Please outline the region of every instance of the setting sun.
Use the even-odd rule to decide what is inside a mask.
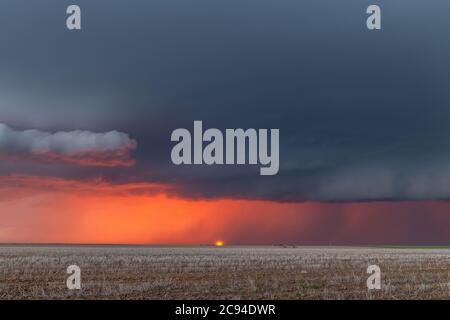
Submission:
[[[222,241],[216,241],[215,244],[215,246],[220,247],[224,246],[224,242]]]

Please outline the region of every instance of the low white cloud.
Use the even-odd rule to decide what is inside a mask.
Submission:
[[[32,161],[55,162],[60,162],[78,165],[95,166],[129,166],[135,163],[131,158],[131,152],[136,149],[137,144],[135,140],[131,139],[128,134],[116,131],[101,133],[77,130],[73,131],[61,131],[53,133],[39,130],[25,130],[21,131],[12,129],[8,125],[0,123],[0,157],[6,159]]]

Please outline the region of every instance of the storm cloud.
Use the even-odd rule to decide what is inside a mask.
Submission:
[[[100,177],[113,183],[133,181],[176,184],[176,194],[191,198],[225,198],[264,199],[278,201],[313,201],[336,202],[450,199],[450,40],[448,36],[450,3],[445,1],[376,1],[382,9],[383,25],[380,32],[368,31],[365,23],[368,3],[357,0],[342,2],[319,0],[289,1],[260,0],[238,1],[177,0],[135,1],[76,1],[82,10],[83,28],[81,32],[69,32],[65,27],[65,10],[70,1],[41,0],[39,7],[30,7],[26,0],[9,0],[0,2],[0,11],[4,13],[0,37],[7,40],[0,45],[0,121],[14,128],[35,128],[45,133],[66,132],[65,144],[74,148],[70,140],[79,138],[74,129],[91,132],[109,132],[111,128],[129,135],[111,134],[110,158],[130,164],[131,136],[139,142],[139,148],[133,151],[134,166],[112,168],[85,166],[81,168],[37,168],[14,163],[0,163],[0,172],[4,174],[46,174],[74,179]],[[193,120],[202,120],[206,128],[280,128],[280,168],[278,176],[260,178],[257,166],[174,166],[170,160],[171,132],[178,128],[192,129]],[[53,142],[50,155],[66,159],[69,150]],[[18,154],[20,149],[16,142],[1,151]],[[30,156],[34,154],[28,143],[21,152]],[[104,144],[91,146],[96,153]],[[69,158],[78,162],[72,153]]]

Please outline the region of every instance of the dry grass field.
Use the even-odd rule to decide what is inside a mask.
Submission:
[[[0,246],[0,299],[428,299],[450,299],[450,249],[424,248],[291,247],[150,247],[116,246]],[[382,273],[382,290],[368,291],[366,285],[367,275],[366,270],[370,264],[378,264]],[[81,268],[82,290],[68,290],[66,286],[66,267],[75,264]]]

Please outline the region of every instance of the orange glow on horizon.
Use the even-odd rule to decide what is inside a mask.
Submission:
[[[269,201],[229,199],[198,199],[194,200],[171,195],[176,186],[170,185],[143,183],[111,184],[103,180],[93,181],[81,181],[56,178],[20,175],[14,176],[0,177],[0,242],[46,243],[113,244],[184,244],[195,245],[199,243],[225,243],[221,239],[223,235],[234,233],[236,220],[242,225],[252,225],[254,221],[258,221],[258,232],[269,232],[274,226],[285,224],[279,217],[279,213],[292,216],[298,213],[300,206],[296,204],[283,204]]]
[[[46,177],[20,175],[0,176],[0,242],[9,243],[126,244],[183,244],[188,245],[209,244],[219,247],[227,245],[223,239],[234,244],[272,244],[280,245],[288,243],[310,244],[369,243],[399,243],[417,233],[419,224],[426,220],[429,225],[429,232],[417,235],[434,243],[446,243],[450,241],[448,229],[450,222],[450,204],[436,201],[407,202],[351,203],[336,204],[312,202],[294,203],[282,203],[273,201],[236,199],[190,199],[177,196],[177,186],[169,184],[135,183],[112,184],[101,179],[85,181]]]

